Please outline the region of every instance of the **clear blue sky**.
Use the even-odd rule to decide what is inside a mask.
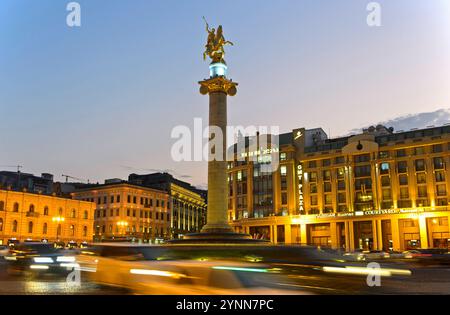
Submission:
[[[143,172],[147,169],[172,169],[178,174],[193,176],[188,181],[203,185],[206,181],[206,165],[202,163],[176,163],[170,160],[170,133],[173,127],[181,124],[192,126],[194,117],[208,118],[207,98],[198,94],[198,81],[208,76],[208,68],[201,56],[206,36],[201,15],[206,16],[212,26],[223,24],[226,38],[236,43],[234,47],[227,47],[229,76],[240,83],[238,93],[229,103],[229,123],[235,125],[278,125],[283,132],[299,127],[322,127],[333,136],[345,134],[348,130],[411,113],[450,108],[450,0],[414,0],[378,1],[382,7],[382,27],[372,29],[366,25],[366,1],[270,0],[209,1],[80,0],[82,11],[82,27],[73,29],[66,26],[66,0],[1,0],[0,8],[0,165],[22,164],[29,173],[51,172],[60,180],[63,173],[95,181],[116,177],[125,178],[130,171]]]

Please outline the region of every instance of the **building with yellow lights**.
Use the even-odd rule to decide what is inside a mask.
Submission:
[[[169,195],[165,192],[160,190],[139,186],[120,181],[109,183],[102,185],[84,185],[87,187],[79,189],[72,193],[74,199],[91,202],[95,204],[95,210],[94,239],[97,241],[118,239],[122,238],[135,241],[148,242],[152,240],[170,238],[170,225],[171,219]]]
[[[93,228],[95,203],[81,201],[41,194],[22,192],[7,190],[0,190],[0,244],[7,244],[9,240],[26,241],[41,241],[45,240],[51,242],[58,241],[66,243],[73,241],[78,243],[85,242],[91,242],[93,238]]]
[[[359,134],[329,140],[323,129],[297,129],[279,136],[278,143],[269,140],[269,149],[262,150],[259,145],[251,146],[252,139],[247,138],[234,146],[234,159],[228,166],[229,196],[229,220],[236,231],[250,234],[257,238],[266,238],[275,243],[298,243],[328,246],[350,250],[403,250],[417,248],[449,247],[449,230],[450,214],[449,201],[450,169],[450,126],[432,127],[426,129],[395,132],[390,128],[379,125],[364,130]],[[268,171],[266,167],[271,164],[277,166]]]

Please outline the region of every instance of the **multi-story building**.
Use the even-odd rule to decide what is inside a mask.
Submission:
[[[166,191],[131,184],[124,181],[109,181],[105,184],[99,185],[86,185],[72,193],[74,199],[92,202],[96,204],[95,213],[95,227],[94,232],[96,241],[116,239],[120,238],[142,242],[154,242],[160,239],[164,239],[171,238],[171,231],[170,227],[171,219],[171,204],[169,196]]]
[[[92,241],[95,204],[91,203],[48,195],[20,192],[8,190],[0,190],[0,243],[4,244],[12,239],[22,241],[28,240],[39,241],[45,240],[50,241],[61,241],[66,243],[72,241],[79,243]]]
[[[43,173],[40,177],[32,174],[27,173],[6,171],[0,171],[0,188],[19,191],[25,191],[35,193],[49,194],[53,193],[53,174]]]
[[[328,139],[326,134],[321,128],[308,130],[302,128],[280,135],[278,147],[270,150],[270,154],[265,154],[264,149],[253,152],[244,144],[244,151],[235,153],[234,161],[229,163],[229,220],[237,231],[249,233],[257,237],[267,238],[274,242],[315,244],[348,249],[388,249],[401,250],[414,248],[449,247],[449,228],[450,142],[450,126],[435,127],[394,133],[392,129],[380,125],[363,130],[361,134],[333,139]],[[275,151],[280,165],[272,172],[260,172],[261,168],[272,160]]]
[[[167,173],[154,173],[144,175],[130,174],[128,179],[130,183],[162,190],[168,193],[170,198],[171,210],[171,230],[173,238],[178,238],[187,233],[199,232],[206,222],[206,191],[198,189],[186,182],[177,179]]]

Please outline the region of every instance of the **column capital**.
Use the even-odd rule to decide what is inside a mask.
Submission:
[[[232,96],[236,95],[237,91],[237,87],[238,83],[234,82],[233,81],[228,79],[223,76],[217,76],[219,77],[215,77],[201,81],[199,81],[200,87],[200,93],[203,95],[210,94],[208,93],[221,92],[228,94],[226,95]]]

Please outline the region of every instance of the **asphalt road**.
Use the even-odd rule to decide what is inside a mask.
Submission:
[[[57,295],[62,294],[88,295],[131,294],[133,293],[121,288],[100,285],[88,281],[86,274],[81,273],[79,284],[68,284],[66,280],[66,275],[54,276],[55,275],[29,276],[11,276],[6,272],[6,262],[0,262],[0,295],[19,294]],[[353,290],[343,293],[355,294],[450,294],[450,266],[423,266],[412,264],[402,264],[402,268],[406,268],[412,271],[412,276],[381,277],[381,287],[368,287],[364,277],[359,278],[361,291],[355,290],[353,285]],[[336,292],[327,289],[327,281],[339,281],[345,288],[346,282],[346,276],[341,276],[333,280],[328,279],[325,281],[310,281],[303,286],[301,280],[290,284],[286,284],[290,289],[307,290],[317,294],[333,294]],[[381,263],[383,267],[394,267],[399,265],[392,264]],[[321,283],[320,288],[315,288],[313,283]]]

